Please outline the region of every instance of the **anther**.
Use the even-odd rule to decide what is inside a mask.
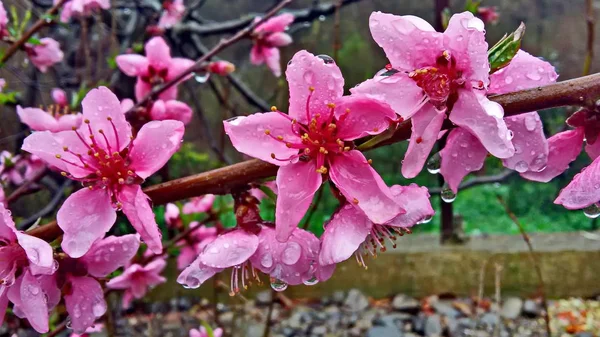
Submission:
[[[416,140],[416,143],[419,144],[423,141],[422,137],[418,137]]]
[[[316,89],[312,86],[309,86],[308,90],[309,88],[309,91],[314,92],[315,90]]]
[[[282,139],[283,141],[283,136],[277,136],[276,138],[281,141]]]
[[[68,174],[67,172],[63,171],[61,173],[62,176],[66,177]]]
[[[274,159],[276,158],[274,157],[276,157],[274,153],[271,153],[271,158]]]
[[[119,155],[119,153],[117,152],[113,152],[113,156],[116,157],[120,156]]]
[[[327,107],[332,108],[332,109],[335,108],[336,104],[335,106],[335,103],[327,103]]]
[[[367,160],[368,164],[372,164],[373,160],[371,159],[369,159]]]
[[[122,178],[119,178],[118,181],[119,184],[124,184],[125,182],[126,181]]]
[[[63,149],[63,151],[68,152],[69,150],[67,146],[64,146]]]
[[[104,133],[103,129],[99,129],[98,131],[101,135],[102,134]]]
[[[359,200],[355,198],[354,197],[352,201],[355,205],[359,204]]]
[[[55,156],[57,159],[61,159],[61,155],[60,154],[56,154]]]
[[[350,147],[347,146],[342,149],[346,152],[350,151]]]
[[[350,111],[350,110],[348,107],[345,111],[345,113],[349,113]]]
[[[89,124],[90,123],[89,119],[85,119],[84,122],[84,123]]]
[[[112,118],[111,117],[107,117],[108,122],[109,121],[112,121]]]
[[[328,170],[325,166],[321,166],[320,168],[315,171],[319,173],[322,174],[327,174]]]
[[[271,108],[270,108],[272,112],[274,112],[278,111],[278,108],[275,106],[271,106]]]
[[[271,135],[269,134],[271,133],[269,129],[267,129],[263,132],[267,135]]]

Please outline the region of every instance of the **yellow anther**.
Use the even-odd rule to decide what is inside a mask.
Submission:
[[[134,172],[130,170],[128,170],[127,173],[128,175],[133,176],[134,174]]]
[[[283,140],[283,136],[277,136],[276,138],[279,140]]]
[[[101,174],[101,171],[98,170],[94,173],[98,176],[102,175]]]
[[[320,153],[327,154],[328,152],[324,147],[320,147],[319,150]]]
[[[328,170],[325,166],[321,166],[320,168],[315,171],[319,173],[322,174],[327,174]]]
[[[110,159],[110,156],[109,155],[105,155],[105,159],[108,159],[106,160]]]
[[[61,173],[62,176],[66,177],[68,174],[67,172],[63,171]]]
[[[286,147],[291,148],[292,146],[292,144],[290,143],[286,143]]]
[[[359,202],[359,200],[355,198],[354,197],[352,202],[357,205]]]
[[[332,130],[336,129],[336,125],[332,123],[328,125],[328,128]]]
[[[308,90],[309,88],[309,91],[314,92],[315,90],[316,89],[312,86],[309,86]]]
[[[304,151],[305,154],[310,154],[310,152],[311,152],[309,148],[305,148]]]
[[[296,119],[292,119],[292,124],[296,124],[297,122],[297,120]]]
[[[65,146],[63,147],[63,151],[68,152],[68,148],[69,147]]]
[[[267,135],[271,135],[269,134],[271,133],[269,129],[267,129],[263,132]]]
[[[446,50],[444,50],[442,54],[445,58],[449,58],[449,56],[450,56],[448,51]]]
[[[371,159],[369,159],[367,160],[368,164],[372,164],[373,160]]]
[[[78,129],[74,126],[70,128],[74,131],[75,131]]]
[[[117,172],[117,175],[120,176],[122,175],[121,172]]]
[[[90,135],[89,138],[93,140],[95,138],[94,135]]]
[[[119,155],[119,153],[117,152],[113,152],[113,156],[116,157],[120,156]]]
[[[347,152],[348,151],[350,151],[350,147],[347,146],[342,149]]]
[[[110,180],[106,177],[102,177],[103,184],[104,183],[106,183]]]
[[[94,154],[93,153],[93,151],[92,150],[88,150],[87,154],[90,155]]]
[[[88,186],[89,190],[93,190],[93,186]]]
[[[108,122],[109,121],[112,121],[112,118],[111,117],[107,117]]]
[[[118,181],[119,184],[124,184],[125,182],[126,181],[122,178],[119,178]]]
[[[327,105],[328,107],[333,109],[333,107],[334,109],[336,105],[335,104],[335,103],[328,103]]]
[[[275,106],[271,106],[271,111],[274,112],[278,111],[278,108]]]
[[[99,153],[94,153],[94,155],[97,159],[99,157]]]
[[[60,154],[56,154],[55,156],[57,159],[61,159],[61,155]]]
[[[84,123],[89,124],[90,123],[89,119],[85,119],[84,122]]]

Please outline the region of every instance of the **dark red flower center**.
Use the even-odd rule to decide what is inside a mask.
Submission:
[[[436,65],[417,69],[409,73],[409,77],[414,80],[419,87],[422,88],[432,104],[439,106],[445,105],[451,95],[455,94],[458,88],[465,84],[461,72],[456,69],[456,59],[448,51],[444,51],[436,60]]]
[[[141,76],[142,81],[151,85],[159,85],[165,83],[167,79],[168,74],[168,70],[167,68],[161,69],[157,69],[150,65],[149,67],[148,65],[148,70],[147,75],[143,76]]]

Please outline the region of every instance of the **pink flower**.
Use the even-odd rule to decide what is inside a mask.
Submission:
[[[273,73],[277,77],[281,76],[280,53],[278,47],[289,45],[292,41],[291,36],[284,32],[294,20],[294,15],[287,13],[270,18],[256,27],[252,34],[252,38],[254,43],[250,53],[250,59],[253,64],[258,65],[265,63]]]
[[[17,186],[21,185],[26,180],[32,179],[38,172],[46,167],[43,161],[41,161],[37,156],[24,156],[20,155],[14,156],[5,150],[0,153],[0,180],[11,183]]]
[[[499,19],[500,15],[497,10],[497,7],[493,6],[482,6],[477,9],[477,13],[480,18],[487,24],[497,24]]]
[[[376,256],[378,250],[385,252],[387,239],[395,249],[397,235],[403,236],[407,229],[417,224],[428,221],[435,213],[429,201],[429,194],[426,188],[412,184],[408,186],[395,185],[390,188],[396,200],[407,212],[398,216],[384,225],[373,224],[361,211],[347,204],[336,213],[325,227],[325,231],[321,238],[321,249],[319,255],[319,264],[325,266],[342,262],[355,254],[358,263],[366,268],[363,255]]]
[[[8,24],[8,16],[6,11],[3,5],[2,1],[0,1],[0,37],[6,36],[8,32],[6,28]]]
[[[181,249],[177,261],[177,265],[178,269],[182,270],[189,266],[203,250],[205,246],[214,240],[217,236],[217,228],[213,227],[207,227],[203,225],[200,226],[199,223],[194,221],[190,223],[190,229],[199,226],[198,229],[194,230],[189,236],[177,243],[177,246]]]
[[[100,323],[96,323],[89,328],[87,328],[83,334],[71,333],[70,337],[89,337],[89,334],[93,333],[97,333],[102,332],[104,328],[104,324]]]
[[[140,183],[163,166],[178,149],[184,132],[183,124],[178,121],[153,121],[143,125],[134,140],[131,131],[131,127],[126,120],[117,97],[108,88],[100,87],[89,92],[82,102],[84,124],[77,130],[59,132],[54,134],[47,131],[36,132],[26,138],[22,149],[38,156],[52,166],[62,171],[64,175],[74,180],[82,182],[86,187],[70,195],[57,213],[57,221],[64,234],[62,245],[63,250],[73,258],[81,257],[88,251],[93,242],[104,236],[116,221],[116,209],[122,210],[151,250],[157,253],[162,252],[161,237],[148,198],[142,191]]]
[[[287,242],[282,243],[277,240],[275,229],[262,225],[259,234],[250,233],[242,229],[236,229],[221,235],[205,246],[202,252],[193,263],[186,268],[178,277],[177,282],[188,288],[197,288],[203,283],[217,273],[232,267],[231,284],[231,295],[240,291],[240,283],[244,289],[254,280],[259,281],[256,269],[270,276],[273,289],[280,291],[284,290],[288,284],[295,285],[304,283],[311,284],[328,279],[333,273],[335,266],[320,267],[317,261],[319,250],[319,240],[311,233],[295,227]]]
[[[55,40],[51,38],[42,38],[39,45],[26,44],[26,51],[31,62],[43,73],[47,71],[49,67],[63,60],[64,54],[60,48],[60,44]]]
[[[250,194],[254,197],[259,201],[268,196],[259,188],[253,188],[250,190]],[[263,184],[262,185],[270,190],[274,193],[276,194],[277,192],[277,186],[275,181],[273,180],[274,181],[270,181]]]
[[[0,79],[0,93],[2,93],[7,84],[5,79],[1,78]]]
[[[197,197],[193,198],[188,202],[184,204],[182,210],[183,214],[187,214],[202,213],[208,212],[212,207],[215,200],[215,195],[211,194],[208,194],[201,197]]]
[[[179,208],[176,204],[170,203],[168,203],[165,208],[164,218],[166,223],[169,227],[172,227],[176,225],[179,220],[180,222],[180,212]]]
[[[185,12],[185,6],[183,0],[167,0],[163,2],[164,11],[159,19],[158,28],[170,28],[176,24],[181,21]]]
[[[21,106],[17,106],[17,113],[22,123],[25,124],[35,131],[49,131],[54,133],[57,132],[69,130],[80,127],[82,120],[82,113],[72,113],[65,109],[61,110],[58,106],[54,109],[47,111],[37,108],[22,108]]]
[[[515,152],[504,120],[502,107],[485,96],[489,78],[489,67],[483,22],[468,12],[453,15],[444,33],[435,32],[432,26],[422,19],[412,16],[398,16],[376,12],[370,16],[370,28],[374,39],[384,50],[391,63],[391,69],[386,73],[364,82],[350,91],[354,94],[367,94],[376,96],[389,103],[395,111],[405,119],[412,118],[412,134],[402,167],[402,174],[409,179],[415,177],[420,171],[436,141],[443,122],[446,118],[476,137],[491,154],[499,158],[510,158]]]
[[[537,111],[503,118],[508,128],[515,151],[513,156],[502,159],[503,165],[522,174],[525,178],[534,176],[525,174],[530,171],[536,173],[547,169],[549,158],[548,142],[545,137],[541,120]],[[456,193],[461,180],[469,173],[482,169],[487,154],[487,150],[478,138],[463,128],[457,128],[449,132],[445,148],[440,152],[441,158],[441,173],[451,189]],[[558,76],[553,66],[549,63],[520,50],[515,56],[508,66],[490,75],[490,83],[489,94],[501,94],[548,84],[555,82]]]
[[[208,67],[207,67],[209,72],[222,76],[226,76],[235,71],[235,65],[230,62],[226,61],[217,61],[209,63]]]
[[[60,18],[62,22],[67,22],[73,17],[89,16],[95,11],[102,9],[106,10],[110,9],[110,0],[71,0],[64,4],[62,10]],[[59,0],[54,0],[55,5]]]
[[[309,208],[314,194],[322,184],[324,177],[331,179],[344,197],[364,212],[375,223],[382,224],[396,217],[403,210],[395,202],[389,189],[361,152],[354,149],[353,140],[369,135],[376,135],[387,129],[396,114],[387,104],[364,95],[342,96],[344,82],[340,70],[330,57],[316,57],[305,51],[299,51],[290,62],[286,74],[290,89],[290,110],[288,116],[274,108],[272,112],[255,114],[226,121],[224,127],[234,147],[244,154],[281,166],[277,174],[278,197],[276,208],[276,226],[279,240],[283,242],[287,239]]]
[[[166,261],[164,257],[157,257],[151,262],[144,266],[137,264],[133,264],[126,268],[123,274],[112,279],[105,285],[109,288],[114,289],[121,289],[125,290],[123,297],[123,308],[128,308],[133,298],[140,299],[145,296],[149,288],[150,288],[167,281],[160,274],[166,266]]]
[[[147,42],[145,46],[146,56],[134,54],[126,54],[117,56],[116,61],[118,66],[127,76],[138,76],[135,89],[137,100],[141,100],[152,90],[153,86],[162,84],[173,79],[193,65],[195,61],[182,58],[171,58],[170,49],[162,37],[154,37]],[[177,93],[177,86],[173,86],[159,95],[159,99],[167,101],[176,99]]]
[[[13,313],[21,318],[27,318],[34,329],[42,334],[48,331],[48,310],[58,303],[50,292],[50,288],[43,287],[47,280],[44,276],[51,275],[56,269],[52,248],[49,244],[38,238],[26,234],[16,229],[9,211],[0,202],[0,324],[2,323],[9,299],[14,305]],[[48,301],[44,298],[48,295]]]
[[[198,329],[191,329],[189,332],[189,337],[209,337],[208,333],[205,328],[202,326]],[[221,328],[217,328],[213,330],[213,337],[221,337],[223,333],[223,331]]]
[[[55,277],[55,281],[60,289],[66,289],[64,295],[65,305],[71,319],[71,327],[75,333],[82,334],[92,327],[97,318],[101,317],[106,312],[107,304],[104,298],[104,292],[97,278],[105,278],[117,269],[126,265],[135,256],[140,244],[138,235],[131,234],[119,237],[111,236],[96,241],[85,255],[77,259],[66,257],[61,260],[59,269]]]
[[[180,121],[186,125],[191,121],[193,112],[191,108],[186,104],[182,102],[175,100],[170,100],[166,101],[160,100],[158,100],[153,103],[149,113],[150,120],[176,120]]]
[[[68,102],[67,95],[65,91],[59,88],[53,88],[51,92],[51,96],[56,105],[63,106],[68,106]]]

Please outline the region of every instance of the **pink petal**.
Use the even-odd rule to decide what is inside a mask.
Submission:
[[[379,46],[384,49],[387,57],[394,68],[403,71],[411,71],[424,66],[429,66],[435,63],[436,58],[443,52],[443,34],[435,32],[433,28],[423,20],[412,16],[399,16],[378,12],[373,12],[370,17],[369,21],[369,25],[372,36]]]
[[[118,237],[110,236],[95,242],[90,249],[80,260],[87,266],[87,270],[90,275],[96,277],[105,277],[120,267],[125,266],[136,254],[140,244],[140,241],[137,235],[131,234]]]
[[[262,23],[256,27],[255,31],[260,32],[271,32],[271,33],[284,31],[294,20],[294,16],[289,13],[285,13],[271,18]]]
[[[161,234],[157,225],[154,214],[150,205],[148,196],[143,193],[140,185],[126,185],[121,190],[117,197],[122,204],[122,210],[132,225],[140,235],[142,240],[146,243],[149,249],[156,254],[162,254],[162,249]]]
[[[176,120],[180,121],[186,125],[191,121],[193,112],[191,108],[186,104],[182,102],[174,100],[167,101],[157,100],[152,106],[150,111],[150,115],[153,120]]]
[[[293,118],[297,119],[300,123],[307,124],[308,120],[313,118],[315,115],[320,113],[323,117],[327,116],[329,109],[327,103],[333,103],[343,95],[344,80],[340,70],[336,64],[331,61],[326,62],[322,59],[302,49],[294,55],[287,68],[286,75],[290,92],[289,115]],[[310,97],[310,101],[308,105],[309,113],[307,111],[307,103]],[[310,88],[315,90],[311,92]]]
[[[387,222],[403,212],[401,208],[394,200],[389,188],[378,174],[370,165],[362,153],[356,150],[353,150],[342,154],[337,155],[330,159],[330,169],[329,176],[347,200],[351,203],[353,203],[364,212],[371,221],[378,224],[382,224]]]
[[[430,196],[426,187],[421,187],[415,184],[411,184],[408,186],[395,185],[390,188],[395,200],[407,213],[399,215],[388,223],[387,225],[395,227],[409,228],[423,220],[432,217],[435,213],[431,205],[429,198]]]
[[[105,141],[98,130],[103,130],[112,150],[119,149],[119,151],[123,150],[129,143],[131,134],[131,127],[126,120],[124,115],[121,110],[120,102],[115,94],[105,87],[100,87],[90,91],[85,97],[82,102],[83,116],[84,120],[89,120],[89,124],[95,137],[97,142],[106,149]],[[89,139],[90,134],[87,125],[82,125],[79,131],[84,135],[84,138]]]
[[[41,239],[24,233],[20,231],[15,231],[19,245],[24,249],[30,263],[38,267],[36,272],[31,271],[35,275],[39,273],[47,274],[51,274],[54,272],[53,267],[54,261],[52,248],[48,243]]]
[[[257,248],[259,240],[257,236],[247,232],[242,229],[238,229],[219,236],[205,247],[204,251],[200,256],[200,262],[205,265],[214,268],[226,268],[239,265],[248,260],[253,255]]]
[[[188,202],[183,206],[182,213],[185,214],[203,213],[209,211],[212,207],[215,200],[215,195],[211,194],[206,195],[201,197],[192,198],[190,202]]]
[[[265,60],[264,57],[264,52],[265,48],[261,46],[254,45],[251,49],[250,54],[250,59],[251,63],[255,65],[259,65],[263,64]]]
[[[177,220],[178,220],[180,216],[180,212],[179,208],[176,204],[170,203],[168,203],[165,207],[165,215],[164,213],[165,222],[170,226],[174,225]]]
[[[106,284],[107,288],[114,289],[126,289],[130,288],[135,281],[133,276],[139,273],[142,268],[139,264],[133,264],[128,267],[125,270],[122,274],[113,278],[108,282]]]
[[[131,163],[130,167],[137,175],[143,179],[148,177],[157,171],[166,164],[171,157],[179,148],[181,144],[184,132],[184,126],[182,122],[171,120],[153,121],[147,123],[141,128],[133,142],[133,149],[130,154]]]
[[[111,204],[110,196],[105,190],[97,189],[91,190],[87,188],[83,188],[69,196],[62,205],[57,214],[57,223],[64,233],[63,241],[61,245],[64,251],[72,258],[78,258],[84,255],[90,248],[95,241],[103,237],[106,232],[112,227],[116,220],[116,213]]]
[[[150,94],[152,90],[152,86],[148,83],[144,82],[141,78],[138,78],[135,85],[135,96],[137,101],[140,101],[144,99],[146,95]],[[165,93],[164,93],[160,95],[159,99],[165,99],[163,98],[165,94]],[[168,99],[175,99],[175,97],[172,97]]]
[[[526,89],[544,85],[555,82],[558,76],[553,66],[548,62],[542,60],[522,50],[519,50],[508,66],[490,75],[490,84],[489,93],[501,94]]]
[[[411,136],[402,166],[402,173],[405,178],[413,178],[418,175],[422,168],[437,140],[438,133],[441,129],[445,117],[445,113],[441,111],[437,111],[435,107],[430,104],[426,104],[412,117]]]
[[[566,131],[556,134],[548,139],[549,154],[546,168],[538,172],[528,171],[520,174],[523,178],[535,181],[544,182],[548,182],[568,169],[570,163],[576,159],[580,152],[584,137],[584,133],[583,128],[577,128],[577,129]]]
[[[488,45],[485,39],[485,35],[484,22],[469,12],[462,13],[453,15],[450,19],[448,26],[444,34],[444,46],[449,49],[450,53],[456,60],[456,68],[463,72],[463,77],[471,81],[482,81],[486,87],[489,82],[489,72],[490,68],[487,55]]]
[[[9,288],[3,287],[0,290],[0,325],[4,323],[4,319],[8,305],[8,298],[6,294]]]
[[[145,51],[146,55],[149,65],[153,67],[157,70],[167,69],[170,65],[172,60],[169,46],[162,37],[154,37],[148,41],[145,46]]]
[[[515,155],[509,158],[503,159],[503,163],[505,167],[516,170],[521,173],[527,171],[540,171],[545,167],[548,159],[548,144],[545,137],[541,120],[537,112],[532,112],[514,116],[506,117],[505,120],[507,126],[514,136],[512,142],[515,149]]]
[[[261,160],[269,162],[276,165],[286,165],[289,161],[281,160],[298,154],[298,150],[286,147],[286,142],[293,143],[301,143],[301,139],[292,130],[292,124],[290,120],[276,112],[271,112],[267,113],[256,113],[251,115],[234,118],[223,122],[225,131],[237,151]],[[281,141],[275,138],[280,136],[284,139]],[[279,160],[272,158],[272,154],[274,154]],[[266,130],[270,135],[265,134]]]
[[[128,76],[134,77],[135,76],[142,76],[147,74],[148,70],[149,63],[148,59],[144,56],[136,54],[125,54],[123,55],[118,55],[115,59],[116,63],[120,70]]]
[[[321,238],[321,249],[319,255],[319,264],[324,265],[336,264],[349,258],[360,246],[365,240],[371,231],[373,224],[364,214],[361,210],[348,204],[339,210],[325,226],[325,230]]]
[[[21,302],[19,307],[25,315],[32,327],[39,333],[45,333],[49,331],[48,320],[48,308],[44,292],[38,279],[29,272],[28,271],[23,275],[20,287],[20,298]]]
[[[53,117],[47,112],[41,109],[37,108],[22,108],[21,106],[17,106],[17,113],[22,123],[27,125],[30,128],[35,131],[47,131],[56,132],[62,130],[58,130],[58,125],[57,120]]]
[[[190,265],[178,276],[177,281],[178,283],[190,288],[197,288],[207,280],[213,276],[217,273],[223,270],[219,268],[212,268],[205,265],[200,262],[201,258],[199,257]]]
[[[81,126],[82,122],[82,113],[78,113],[76,114],[63,115],[58,118],[58,121],[56,130],[59,131],[64,131],[71,130],[74,128],[78,128]]]
[[[406,73],[399,72],[390,76],[377,76],[372,79],[366,80],[350,90],[352,94],[365,94],[379,99],[390,105],[398,115],[402,116],[405,120],[412,117],[417,111],[423,100],[424,96],[423,90],[417,85],[415,81],[408,77]]]
[[[600,177],[598,174],[600,171],[599,167],[600,159],[597,158],[587,167],[574,177],[572,181],[566,187],[562,189],[559,195],[554,202],[555,204],[559,204],[568,209],[581,209],[600,201]]]
[[[69,280],[71,284],[71,293],[64,295],[65,305],[71,319],[71,327],[74,332],[81,334],[85,332],[87,328],[91,327],[97,318],[103,316],[107,309],[107,305],[104,299],[104,293],[98,281],[90,277],[69,276]]]
[[[472,172],[478,171],[482,168],[488,152],[483,146],[479,140],[469,132],[462,128],[455,128],[449,133],[445,147],[440,151],[441,159],[441,168],[440,172],[454,193],[457,193],[459,185],[465,176]]]
[[[51,96],[55,104],[57,104],[61,106],[65,106],[68,105],[68,101],[66,92],[63,90],[59,88],[53,88],[51,91]]]
[[[16,232],[15,224],[12,218],[10,211],[5,207],[3,203],[0,203],[0,238],[4,239],[4,241],[11,242],[15,242],[17,239],[15,232]]]
[[[142,268],[146,271],[148,276],[152,274],[156,274],[157,275],[163,271],[167,264],[167,263],[164,257],[157,257],[152,261]]]
[[[596,141],[594,144],[590,144],[586,142],[585,149],[585,150],[589,157],[593,160],[600,156],[600,141]]]
[[[277,32],[268,36],[266,40],[269,44],[276,47],[280,47],[288,45],[292,43],[292,38],[289,34],[281,32]]]
[[[457,125],[466,129],[478,138],[486,149],[494,156],[500,158],[508,158],[514,155],[515,151],[510,139],[507,127],[503,119],[503,109],[498,103],[491,101],[481,94],[468,90],[459,90],[459,96],[450,115],[450,120]]]
[[[195,61],[190,59],[182,58],[173,58],[170,63],[168,72],[167,76],[167,80],[171,80],[186,71],[191,67],[195,65]],[[192,76],[190,74],[183,79],[188,79]],[[176,97],[170,98],[175,99]],[[180,83],[182,82],[177,82]],[[169,99],[164,99],[167,100]]]
[[[276,204],[276,220],[277,240],[284,243],[289,237],[305,214],[311,204],[314,194],[320,187],[322,183],[322,175],[316,171],[315,161],[312,160],[307,162],[300,161],[289,165],[280,167],[277,174],[278,197]]]
[[[354,95],[350,96],[344,96],[336,101],[335,114],[337,121],[337,137],[347,141],[354,140],[369,135],[375,135],[384,132],[389,126],[391,120],[395,119],[396,115],[389,105],[383,102],[365,95]]]
[[[280,53],[278,48],[264,48],[263,50],[263,54],[265,62],[269,69],[273,72],[274,76],[278,77],[282,76],[281,75]]]
[[[135,105],[134,101],[131,99],[125,98],[127,99],[123,99],[120,104],[121,104],[121,111],[124,113],[128,112],[131,108],[133,108]]]
[[[187,246],[185,246],[180,248],[180,252],[177,258],[177,267],[179,270],[183,270],[193,262],[198,255],[196,251],[193,247]]]

